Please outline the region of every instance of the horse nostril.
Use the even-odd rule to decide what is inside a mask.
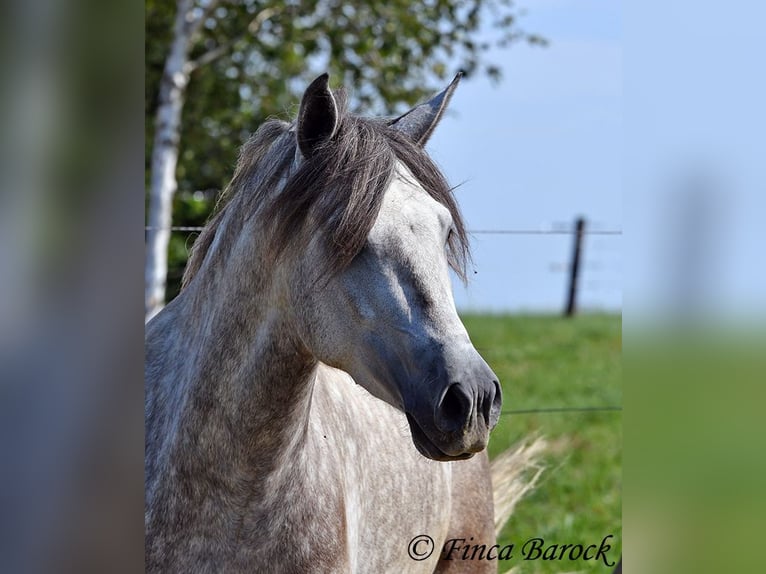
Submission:
[[[471,401],[459,383],[453,383],[446,391],[438,407],[435,419],[436,425],[442,432],[451,432],[456,431],[464,427],[469,417],[471,410]]]
[[[494,402],[495,391],[494,387],[489,390],[487,394],[482,397],[481,409],[484,421],[487,426],[491,425],[490,424],[491,409]]]
[[[485,391],[480,400],[480,412],[487,427],[491,428],[496,424],[499,414],[501,399],[501,390],[498,382],[493,380],[491,384],[485,387]]]
[[[486,417],[489,427],[494,427],[500,416],[502,405],[502,390],[498,381],[494,380],[493,383],[494,391],[492,396],[491,405],[489,412],[489,416]]]

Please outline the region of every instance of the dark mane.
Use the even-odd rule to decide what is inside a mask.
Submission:
[[[183,279],[184,286],[188,284],[201,266],[218,233],[237,234],[241,228],[235,221],[242,222],[257,209],[262,211],[261,217],[273,226],[268,252],[274,260],[288,249],[305,247],[311,234],[323,233],[330,247],[331,259],[327,264],[328,272],[337,272],[345,268],[361,250],[378,215],[384,193],[393,178],[397,161],[405,165],[422,188],[450,211],[455,226],[448,243],[449,264],[464,280],[468,249],[465,226],[451,190],[440,171],[421,147],[413,143],[404,135],[388,126],[385,120],[364,118],[348,113],[345,91],[334,92],[339,107],[339,127],[334,137],[301,163],[297,169],[293,167],[297,144],[292,124],[274,120],[267,121],[242,148],[234,177],[219,201],[216,212],[195,243]],[[274,197],[272,190],[284,179],[284,189]],[[221,241],[230,245],[235,238],[222,236]]]

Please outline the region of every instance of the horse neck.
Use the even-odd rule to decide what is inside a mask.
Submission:
[[[186,317],[177,348],[190,359],[184,370],[186,405],[179,421],[180,444],[191,445],[192,452],[182,452],[183,457],[196,456],[201,466],[213,465],[222,469],[231,464],[237,464],[237,472],[254,467],[262,472],[301,446],[307,428],[316,360],[303,345],[292,327],[290,312],[280,306],[275,276],[253,270],[265,269],[257,263],[243,266],[241,254],[247,250],[235,245],[223,261],[201,268],[194,280],[179,297],[178,317]]]

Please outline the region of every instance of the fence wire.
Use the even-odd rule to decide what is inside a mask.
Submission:
[[[496,230],[482,229],[476,230],[468,230],[468,233],[476,235],[572,235],[576,234],[576,230],[572,229],[552,229],[548,230],[542,229],[500,229]],[[202,231],[204,227],[200,226],[172,226],[169,228],[164,228],[147,226],[144,231],[150,231],[166,229],[172,232],[198,232]],[[583,235],[614,236],[619,236],[623,234],[622,229],[593,230],[585,229],[582,233]]]
[[[521,409],[501,411],[501,415],[518,414],[554,413],[567,412],[620,412],[623,410],[622,406],[584,406],[580,407],[557,407],[543,408]]]

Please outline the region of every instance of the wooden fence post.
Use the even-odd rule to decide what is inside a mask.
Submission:
[[[567,302],[564,314],[567,317],[573,317],[576,311],[578,283],[583,236],[585,227],[585,219],[579,216],[576,220],[574,242],[571,263],[569,269],[570,273],[569,278],[569,284]]]

